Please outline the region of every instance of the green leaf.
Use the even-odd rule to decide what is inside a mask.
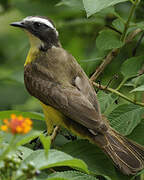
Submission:
[[[136,88],[131,91],[130,92],[130,93],[135,92],[143,92],[144,90],[144,85],[140,86]]]
[[[135,24],[136,27],[141,29],[144,30],[144,21],[142,21],[140,22]]]
[[[109,30],[103,30],[103,32],[102,30],[97,38],[96,42],[97,48],[104,51],[106,50],[110,50],[114,48],[119,48],[123,46],[124,45],[122,41],[120,39],[119,33],[118,35],[116,32]]]
[[[16,145],[17,146],[23,145],[28,143],[39,136],[41,133],[37,131],[32,131],[34,130],[30,131],[31,132],[25,135],[21,135],[17,136],[17,140]]]
[[[23,159],[24,159],[30,155],[33,151],[32,149],[22,146],[19,146],[16,152],[12,152],[15,154],[15,153],[20,157]]]
[[[85,140],[78,140],[76,141],[75,141],[65,144],[62,148],[63,151],[73,156],[74,157],[81,159],[88,165],[90,171],[96,175],[101,175],[105,177],[107,176],[113,180],[118,180],[118,178],[116,174],[115,169],[112,162],[108,159],[108,158],[96,145],[92,144]]]
[[[101,90],[98,94],[98,98],[100,105],[101,112],[105,114],[106,115],[108,111],[109,113],[110,108],[112,111],[111,107],[112,109],[112,106],[115,107],[116,103],[115,105],[114,103],[115,101],[118,97],[113,94],[107,94],[102,91]],[[114,104],[114,106],[113,105]]]
[[[30,112],[25,112],[14,110],[11,110],[7,111],[1,111],[0,114],[0,119],[9,118],[10,118],[11,113],[12,114],[16,114],[17,116],[20,115],[21,115],[26,118],[28,117],[29,118],[39,120],[44,120],[44,115],[40,113]]]
[[[130,79],[125,85],[126,86],[130,86],[134,87],[134,88],[139,86],[144,85],[144,74],[141,75],[135,78]]]
[[[51,137],[49,136],[45,137],[42,133],[40,136],[40,139],[44,148],[46,157],[48,157],[48,152],[50,148],[51,142]]]
[[[128,59],[122,64],[121,68],[121,72],[126,79],[133,77],[138,75],[139,71],[142,67],[142,66],[144,63],[144,56],[140,56],[136,57],[133,57]]]
[[[138,125],[133,131],[129,136],[128,134],[128,138],[129,138],[138,143],[144,145],[144,137],[143,139],[144,135],[144,119],[142,119],[140,123],[139,125],[138,123]]]
[[[108,7],[100,11],[100,13],[96,15],[99,15],[103,17],[109,16],[110,14],[113,15],[111,14],[116,15],[118,13],[115,12],[115,8],[113,6],[109,6],[111,7]]]
[[[111,126],[115,129],[120,133],[124,135],[126,135],[130,134],[133,130],[141,121],[144,110],[142,107],[132,104],[124,104],[122,105],[121,105],[115,109],[109,114],[108,118],[110,121]]]
[[[116,19],[112,22],[113,27],[119,31],[122,32],[124,31],[124,23],[118,18]]]
[[[87,15],[87,17],[91,16],[91,15],[96,13],[100,11],[105,8],[110,7],[108,6],[112,6],[121,2],[129,1],[127,0],[83,0],[84,7],[86,11]]]
[[[50,175],[49,174],[49,178],[46,180],[50,180],[52,178],[60,178],[61,180],[61,178],[69,180],[98,180],[98,179],[94,177],[77,171],[65,171],[63,172],[57,172]]]
[[[23,167],[26,164],[30,163],[28,162],[32,162],[34,163],[36,168],[42,170],[48,168],[63,166],[68,166],[72,168],[77,169],[84,172],[88,173],[88,169],[87,166],[82,160],[74,158],[71,156],[63,152],[56,150],[49,150],[48,156],[48,160],[45,156],[45,151],[43,150],[37,150],[29,155],[23,162]]]
[[[144,74],[141,75],[137,77],[132,80],[136,86],[144,85]]]

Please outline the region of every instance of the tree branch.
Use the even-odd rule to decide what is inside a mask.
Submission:
[[[143,31],[143,30],[139,28],[135,30],[129,34],[127,38],[125,43],[129,43],[133,41],[132,40],[136,37],[136,35]]]
[[[90,78],[91,81],[95,81],[98,77],[104,70],[108,64],[110,64],[111,61],[118,55],[119,51],[119,49],[117,48],[115,49],[114,49],[111,51],[109,53],[98,68],[97,68],[95,72]],[[126,44],[131,42],[135,37],[135,36],[141,32],[142,32],[142,29],[139,28],[130,33],[125,42]]]
[[[139,105],[143,107],[144,107],[144,103],[135,101],[130,98],[129,98],[123,94],[116,90],[102,85],[97,84],[99,83],[92,82],[94,86],[102,90],[107,91],[113,93],[122,98],[134,104]]]
[[[58,133],[60,128],[58,127],[60,126],[56,126],[53,131],[52,135],[51,136],[51,145],[53,143]]]
[[[95,81],[97,78],[104,70],[107,65],[111,63],[110,62],[114,59],[113,58],[117,56],[119,50],[117,49],[113,49],[106,57],[101,64],[96,70],[94,74],[92,75],[90,79],[91,81]]]
[[[139,2],[139,0],[135,0],[131,7],[130,14],[129,12],[128,20],[126,21],[124,30],[122,34],[121,39],[123,42],[127,43],[131,42],[136,35],[140,32],[142,31],[142,30],[138,28],[139,29],[137,29],[128,36],[126,40],[127,31],[129,27],[130,22],[134,13],[136,7]],[[108,64],[110,64],[113,59],[117,56],[119,52],[119,48],[115,48],[117,49],[114,49],[111,51],[109,53],[98,68],[97,68],[95,72],[90,78],[91,81],[95,81],[98,77],[104,70]]]

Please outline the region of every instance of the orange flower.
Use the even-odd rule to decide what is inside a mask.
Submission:
[[[9,119],[5,119],[3,120],[4,124],[0,127],[2,131],[8,132],[9,131],[13,134],[24,134],[28,133],[31,129],[32,123],[31,119],[27,118],[25,118],[22,116],[16,116],[15,114],[11,114],[11,118]]]

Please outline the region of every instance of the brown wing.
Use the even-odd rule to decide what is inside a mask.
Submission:
[[[60,84],[53,81],[52,82],[50,77],[49,79],[49,74],[46,68],[40,65],[35,63],[35,65],[30,64],[25,67],[25,84],[27,89],[31,95],[36,97],[37,98],[45,104],[51,105],[53,107],[57,109],[65,115],[69,117],[71,119],[75,121],[88,128],[88,129],[97,130],[100,125],[104,123],[93,105],[88,99],[77,87],[70,84],[65,87]]]
[[[83,71],[82,73],[84,74],[81,76],[77,76],[75,79],[75,84],[74,84],[77,88],[89,101],[93,106],[95,109],[99,117],[99,119],[102,119],[100,109],[98,102],[96,93],[93,87],[90,83],[89,79],[87,77]]]

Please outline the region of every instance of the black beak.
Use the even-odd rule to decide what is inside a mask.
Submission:
[[[24,22],[14,22],[9,25],[22,28],[25,28],[25,26]]]

